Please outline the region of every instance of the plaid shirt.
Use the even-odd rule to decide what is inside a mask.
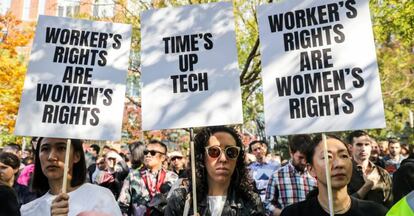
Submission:
[[[275,208],[283,209],[285,207],[292,204],[305,200],[307,194],[312,190],[317,187],[317,182],[306,170],[302,173],[296,170],[290,160],[289,163],[282,167],[273,174],[270,179],[266,190],[265,205],[267,213],[270,214],[274,211]]]
[[[137,206],[141,205],[146,206],[150,201],[150,195],[148,190],[142,177],[141,172],[143,170],[139,169],[131,170],[130,172],[124,181],[119,198],[118,199],[118,203],[123,213],[127,212],[131,203]],[[173,185],[178,178],[176,173],[170,171],[166,171],[164,182],[169,182]],[[157,180],[157,177],[160,172],[159,170],[157,173],[151,173],[147,168],[144,172],[151,180],[153,186],[152,190],[155,191],[156,184]]]

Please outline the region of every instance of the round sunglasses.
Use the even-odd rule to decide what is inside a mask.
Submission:
[[[205,147],[206,151],[207,154],[212,158],[216,158],[220,157],[222,152],[224,152],[224,153],[228,159],[234,160],[237,159],[238,156],[240,152],[240,147],[236,146],[228,146],[224,149],[223,149],[218,146],[208,146],[210,147]]]

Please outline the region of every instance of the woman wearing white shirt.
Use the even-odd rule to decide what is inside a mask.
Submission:
[[[61,193],[62,188],[66,147],[66,139],[54,138],[40,138],[37,143],[37,147],[35,151],[35,165],[32,189],[39,192],[47,192],[43,196],[21,207],[20,211],[22,216],[29,215],[50,215],[54,216],[59,215],[64,215],[75,216],[81,214],[93,212],[103,215],[121,215],[120,210],[111,192],[105,188],[87,183],[85,183],[86,173],[86,163],[81,140],[73,139],[71,141],[72,146],[70,155],[68,176],[67,193]]]

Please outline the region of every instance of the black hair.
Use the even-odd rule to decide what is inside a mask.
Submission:
[[[9,166],[13,168],[14,169],[18,169],[20,166],[20,160],[15,154],[8,152],[1,152],[0,155],[0,162]]]
[[[97,152],[98,155],[100,153],[100,149],[99,145],[95,144],[93,144],[89,147],[91,148],[96,152]]]
[[[400,143],[398,139],[394,138],[390,138],[389,140],[388,138],[388,146],[392,144]],[[401,147],[401,144],[400,145]]]
[[[167,148],[166,144],[165,144],[159,140],[153,139],[154,140],[150,140],[149,144],[158,144],[164,149],[164,153],[167,154],[168,149]]]
[[[1,152],[0,155],[0,162],[6,165],[11,167],[11,168],[15,170],[15,169],[19,169],[20,165],[20,159],[15,154],[8,152]],[[19,172],[16,172],[15,175],[15,180],[16,182]]]
[[[86,178],[86,171],[87,171],[86,167],[85,156],[82,145],[82,140],[76,139],[71,139],[71,145],[73,149],[73,154],[79,153],[80,160],[73,165],[72,174],[72,179],[70,183],[72,187],[81,185],[85,182]],[[32,190],[38,192],[42,193],[47,192],[50,188],[47,177],[44,174],[41,168],[40,160],[39,156],[40,150],[40,145],[44,137],[40,137],[38,140],[37,145],[35,152],[35,166],[33,175]]]
[[[314,157],[316,147],[317,147],[322,140],[322,134],[319,134],[315,136],[310,144],[310,145],[307,146],[306,155],[305,153],[307,162],[308,163],[311,165],[313,165],[313,155]],[[344,145],[350,155],[349,149],[346,143],[341,139],[337,136],[333,134],[326,134],[326,139],[335,139],[339,141],[344,144]]]
[[[198,201],[201,202],[206,196],[208,192],[207,173],[205,162],[205,147],[208,146],[210,137],[214,134],[218,132],[224,132],[229,134],[233,137],[236,142],[236,146],[241,148],[239,155],[237,159],[235,169],[231,178],[231,184],[229,189],[233,189],[237,196],[240,196],[246,200],[253,201],[254,192],[253,181],[250,176],[248,170],[244,161],[245,153],[243,149],[243,144],[240,136],[235,129],[230,127],[220,126],[215,126],[213,127],[207,127],[202,129],[194,138],[195,150],[196,179]],[[189,178],[191,183],[191,173]]]
[[[348,144],[352,145],[353,139],[356,138],[363,136],[369,136],[369,135],[366,131],[360,130],[356,130],[354,131],[353,131],[348,135],[347,140]]]
[[[131,165],[133,169],[135,169],[139,167],[143,164],[144,160],[144,154],[145,146],[142,142],[138,141],[132,143],[128,146],[131,153]]]
[[[250,141],[249,148],[249,153],[252,153],[252,146],[258,143],[266,146],[267,147],[268,147],[268,143],[266,141],[262,140],[256,140],[251,142]]]
[[[311,144],[312,140],[311,136],[307,134],[303,134],[299,135],[295,135],[290,138],[289,143],[289,149],[291,153],[295,153],[299,151],[301,153],[306,153],[307,147],[308,146]]]

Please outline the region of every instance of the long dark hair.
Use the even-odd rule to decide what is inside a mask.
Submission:
[[[80,159],[78,162],[73,165],[72,174],[71,186],[73,187],[81,185],[85,182],[86,178],[86,166],[85,157],[82,145],[82,140],[76,139],[71,139],[71,145],[73,149],[73,154],[79,153]],[[33,177],[32,190],[36,192],[42,193],[47,192],[50,188],[47,177],[44,174],[41,168],[40,160],[39,156],[40,150],[40,144],[44,138],[40,137],[37,142],[37,145],[35,151],[35,165]]]
[[[234,190],[237,196],[239,196],[246,200],[252,200],[254,191],[253,182],[249,174],[248,170],[244,161],[245,154],[241,138],[237,131],[232,128],[223,126],[216,126],[212,127],[203,128],[194,138],[195,144],[195,155],[196,175],[197,193],[198,201],[200,202],[205,199],[208,192],[207,173],[205,162],[205,147],[208,146],[208,142],[211,136],[215,133],[220,132],[224,132],[229,134],[233,137],[236,142],[236,146],[240,146],[241,150],[236,162],[236,166],[232,176],[230,185],[229,190]],[[190,180],[192,175],[187,175],[190,176]]]

